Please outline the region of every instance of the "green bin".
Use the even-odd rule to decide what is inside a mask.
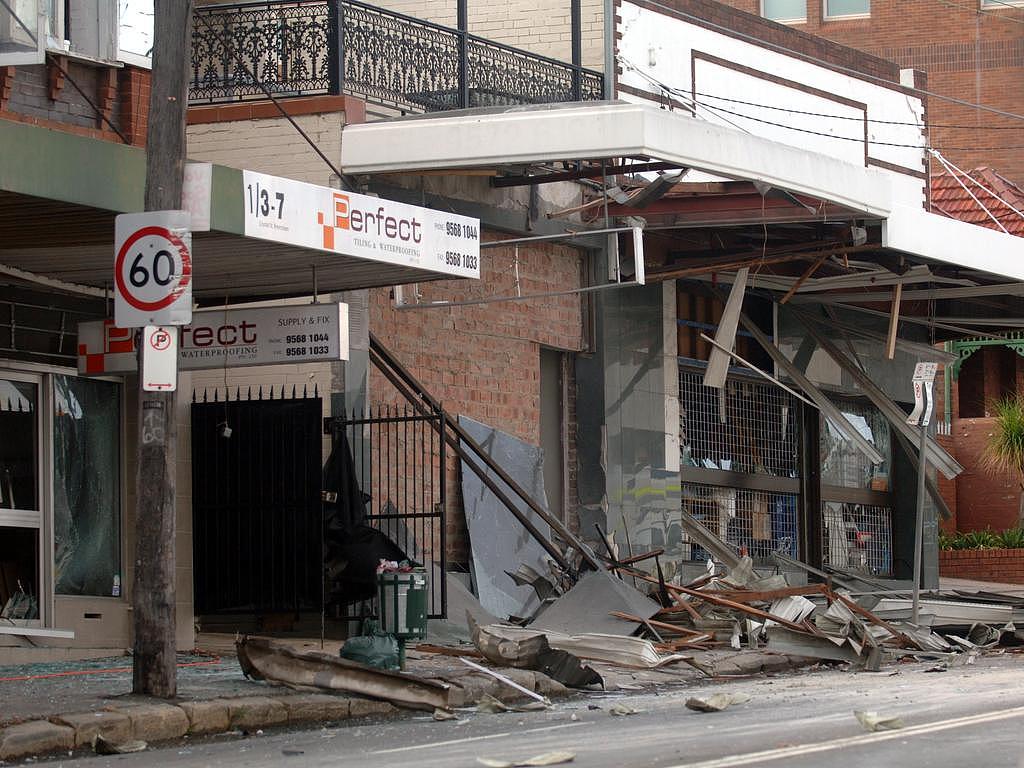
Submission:
[[[377,575],[378,584],[381,628],[398,638],[402,665],[404,668],[404,649],[405,641],[411,639],[422,639],[426,637],[427,629],[428,583],[425,570],[421,568],[406,572],[384,572]]]

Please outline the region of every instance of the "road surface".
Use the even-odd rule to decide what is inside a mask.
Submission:
[[[78,768],[139,768],[156,765],[178,768],[256,768],[260,766],[356,766],[364,768],[478,767],[477,757],[517,761],[555,750],[575,752],[574,765],[583,768],[730,768],[734,766],[841,767],[870,766],[930,767],[947,765],[1024,768],[1024,655],[1005,654],[937,673],[925,672],[931,664],[898,665],[874,674],[819,670],[768,679],[757,678],[649,693],[624,692],[579,696],[543,712],[492,714],[460,711],[458,721],[436,722],[426,713],[399,720],[249,736],[226,736],[200,741],[189,741],[131,756],[64,758],[61,763]],[[686,710],[685,699],[723,691],[745,692],[752,700],[712,715]],[[854,709],[901,717],[905,726],[898,731],[866,733],[853,715]],[[618,703],[639,711],[635,715],[615,716],[609,712]]]

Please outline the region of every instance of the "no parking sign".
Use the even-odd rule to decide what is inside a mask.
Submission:
[[[118,215],[115,222],[114,305],[116,326],[123,327],[187,325],[192,319],[192,270],[190,216],[187,211],[157,211],[144,213]]]

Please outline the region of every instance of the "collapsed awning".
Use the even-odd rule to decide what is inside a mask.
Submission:
[[[296,245],[304,240],[286,232],[279,212],[279,193],[314,237],[324,225],[336,224],[339,204],[331,198],[337,191],[280,178],[270,193],[265,226],[254,228],[253,219],[261,207],[251,172],[214,165],[210,185],[210,231],[193,234],[193,288],[197,300],[222,301],[227,297],[277,297],[336,291],[479,275],[474,258],[470,268],[434,259],[404,240],[423,234],[422,241],[438,231],[433,217],[464,218],[418,208],[427,218],[410,223],[381,206],[399,205],[374,198],[365,212],[352,205],[360,222],[371,222],[382,237],[394,229],[395,244],[371,248],[373,237],[364,237],[366,250],[357,256],[325,248]],[[112,282],[115,215],[143,210],[145,155],[142,149],[0,119],[0,171],[0,265],[10,279],[18,270],[48,279],[102,288]],[[275,178],[256,174],[255,181]],[[326,194],[328,205],[317,203]]]
[[[885,224],[881,248],[913,257],[1016,280],[1024,279],[1024,240],[921,210],[921,199],[907,199],[888,173],[854,164],[649,105],[613,101],[472,110],[347,126],[343,129],[342,164],[347,173],[360,174],[472,169],[509,170],[547,163],[608,162],[614,166],[625,158],[640,162],[659,161],[729,179],[752,181],[762,189],[776,189],[836,206],[868,222]],[[793,207],[793,221],[812,219],[798,205]],[[823,208],[822,217],[833,212]]]

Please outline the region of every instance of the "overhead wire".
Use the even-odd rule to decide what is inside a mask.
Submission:
[[[824,113],[743,100],[711,93],[695,91],[696,96],[777,111],[801,115],[874,124],[915,127],[923,129],[1004,130],[1012,130],[1017,131],[1024,130],[1024,126],[972,126],[956,124],[914,122],[906,121],[886,120],[861,116]]]
[[[621,55],[617,58],[625,66],[665,93],[690,102],[694,109],[701,107],[713,114],[722,113],[735,117],[785,129],[828,138],[853,142],[900,148],[906,148],[928,151],[931,147],[927,144],[915,144],[896,142],[888,142],[870,138],[845,136],[779,122],[732,110],[716,105],[710,105],[681,89],[672,87],[658,80],[633,64]],[[970,147],[948,146],[942,147],[948,151],[995,151],[1024,149],[1024,145],[1004,145],[1002,146],[974,146]],[[782,111],[825,117],[833,117],[828,115],[778,108]],[[924,129],[925,125],[906,123]],[[753,106],[769,106],[743,102]],[[863,123],[863,118],[853,118]],[[900,124],[893,120],[891,124]]]
[[[934,150],[930,152],[949,172],[952,177],[967,193],[984,212],[1004,233],[1009,234],[1007,229],[989,209],[981,201],[969,188],[950,166],[942,155]]]
[[[894,83],[886,78],[832,62],[798,51],[778,43],[765,40],[752,34],[745,33],[654,0],[647,0],[647,5],[653,9],[663,11],[670,16],[687,20],[709,29],[726,34],[731,37],[741,39],[755,44],[760,47],[795,56],[807,61],[824,66],[833,71],[849,74],[858,78],[884,84],[891,87]],[[922,88],[911,86],[903,86],[904,90],[999,115],[1024,121],[1024,115],[938,93]]]

